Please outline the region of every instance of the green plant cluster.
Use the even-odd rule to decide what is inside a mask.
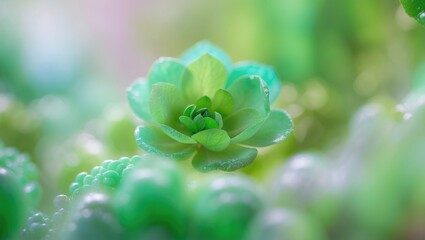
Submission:
[[[119,178],[115,188],[110,188],[110,184],[97,185],[71,198],[59,194],[54,201],[56,212],[50,217],[40,212],[35,212],[30,216],[22,233],[23,239],[152,239],[255,239],[266,231],[270,239],[278,237],[282,227],[286,229],[302,226],[301,230],[284,233],[289,237],[298,239],[303,236],[312,239],[322,239],[320,230],[315,223],[296,211],[281,208],[271,209],[267,208],[267,201],[260,187],[248,177],[240,174],[225,174],[213,175],[203,181],[195,188],[190,188],[184,173],[175,162],[152,155],[146,155],[130,158],[136,163]],[[120,164],[129,158],[112,161],[105,161],[102,165]],[[84,175],[89,176],[84,173],[77,175],[76,183]]]
[[[424,151],[422,141],[425,132],[421,127],[425,119],[425,104],[423,92],[417,91],[408,96],[402,104],[396,105],[384,101],[372,103],[363,107],[354,117],[348,134],[339,147],[320,152],[308,152],[297,154],[284,163],[270,175],[269,182],[263,187],[242,174],[212,173],[201,181],[191,181],[187,170],[183,171],[175,161],[153,154],[105,161],[88,173],[79,173],[70,187],[70,197],[59,195],[54,199],[55,212],[51,215],[32,211],[21,231],[22,239],[232,239],[293,239],[388,239],[397,235],[402,239],[421,235],[421,230],[413,224],[402,224],[423,220],[424,204],[424,180],[422,172]],[[10,186],[4,171],[0,171],[3,182]],[[20,197],[22,205],[10,204],[10,209],[16,212],[17,206],[25,206]],[[1,193],[14,190],[9,187]],[[13,214],[8,223],[13,223]],[[8,231],[17,231],[15,227]]]
[[[317,152],[302,152],[278,164],[278,168],[268,173],[269,180],[262,186],[249,177],[238,173],[211,172],[207,175],[190,169],[183,170],[175,160],[192,158],[192,165],[201,172],[219,169],[231,172],[245,166],[257,156],[257,148],[284,140],[293,128],[292,121],[284,110],[271,110],[270,105],[280,92],[275,89],[277,76],[271,68],[257,63],[247,62],[234,65],[220,49],[208,43],[200,43],[185,54],[180,60],[167,58],[158,60],[152,67],[147,79],[133,84],[128,91],[129,104],[143,121],[135,133],[138,146],[151,154],[105,161],[89,171],[78,173],[70,185],[68,195],[57,195],[53,201],[53,213],[36,211],[41,194],[36,167],[26,156],[11,148],[0,145],[0,239],[13,239],[20,233],[18,238],[35,240],[40,239],[234,239],[252,240],[261,239],[279,240],[284,239],[422,239],[425,207],[425,179],[423,175],[425,104],[423,89],[419,88],[398,105],[381,99],[365,106],[353,117],[346,136],[340,138],[337,146]],[[204,79],[206,85],[197,85],[193,79]],[[225,76],[220,87],[215,87],[220,76]],[[210,70],[203,76],[199,69]],[[197,174],[203,179],[190,179]]]
[[[270,104],[274,102],[280,92],[280,82],[275,72],[271,67],[252,62],[243,62],[233,65],[230,59],[225,52],[208,42],[200,42],[185,53],[181,59],[167,58],[161,58],[154,63],[149,72],[146,80],[141,80],[136,82],[127,89],[129,103],[135,113],[143,120],[143,124],[137,128],[135,134],[136,140],[140,148],[148,152],[179,160],[192,158],[192,165],[198,170],[204,172],[218,169],[226,171],[232,171],[243,167],[251,163],[257,156],[256,147],[262,147],[271,145],[286,139],[293,129],[292,120],[284,110],[270,108]]]

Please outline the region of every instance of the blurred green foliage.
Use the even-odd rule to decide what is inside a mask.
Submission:
[[[48,1],[1,1],[0,6],[0,137],[5,143],[29,154],[39,167],[44,192],[40,210],[52,211],[51,200],[55,195],[66,192],[78,173],[88,171],[105,159],[117,159],[124,155],[130,156],[138,153],[133,137],[133,131],[138,122],[134,119],[125,103],[125,87],[138,76],[145,76],[151,63],[160,56],[179,56],[182,51],[202,39],[208,39],[222,47],[236,62],[243,59],[255,60],[274,67],[282,83],[281,93],[274,106],[288,110],[295,122],[295,132],[286,141],[273,147],[261,149],[258,159],[242,171],[259,182],[265,191],[263,198],[266,209],[233,208],[227,206],[226,216],[238,217],[238,209],[252,220],[229,230],[233,235],[248,234],[252,239],[269,233],[271,239],[282,234],[289,238],[334,239],[424,239],[425,193],[425,179],[423,175],[424,110],[425,66],[425,30],[411,16],[422,22],[423,3],[419,1],[403,0],[407,13],[398,1],[338,0],[264,0],[234,1],[221,0],[206,2],[191,0],[178,1],[140,1],[136,3],[121,2],[115,6],[112,0],[101,2],[64,1],[59,3]],[[101,196],[94,200],[83,200],[72,221],[79,226],[112,227],[110,236],[121,233],[120,222],[115,221],[109,196]],[[22,195],[9,187],[17,182],[2,171],[0,193],[15,201],[1,200],[0,215],[21,212]],[[187,197],[209,202],[192,191],[205,176],[193,173],[182,163],[184,172],[189,179]],[[16,233],[24,218],[19,214],[10,219],[11,227],[0,224],[0,238]],[[47,220],[39,214],[34,214],[28,223],[37,223],[32,231],[47,231],[51,226],[42,226]],[[212,220],[220,218],[208,209],[200,209],[192,215],[210,214]],[[150,234],[167,238],[167,232],[160,228],[152,228]],[[128,187],[119,191],[131,192],[135,186],[127,182]],[[94,218],[85,218],[81,212],[90,212]],[[81,231],[70,236],[82,236],[88,232]],[[183,188],[177,187],[173,190],[177,196]],[[137,205],[120,206],[123,210]],[[219,194],[208,188],[210,195]],[[60,205],[54,213],[62,213]],[[47,23],[58,23],[53,28]],[[162,191],[152,187],[154,193]]]
[[[147,70],[153,60],[162,55],[178,56],[182,51],[202,39],[208,39],[220,45],[235,60],[250,59],[273,66],[284,84],[283,94],[287,94],[286,88],[290,88],[292,98],[284,96],[276,103],[280,107],[291,107],[290,113],[297,116],[295,120],[302,130],[296,134],[294,150],[323,147],[344,131],[346,123],[355,110],[374,96],[383,95],[400,99],[412,85],[405,79],[412,79],[412,73],[422,66],[425,49],[422,43],[425,34],[422,28],[408,18],[399,2],[356,0],[341,1],[331,0],[282,0],[218,1],[202,3],[192,0],[186,0],[179,3],[172,3],[164,10],[164,1],[152,3],[120,4],[116,10],[122,13],[115,21],[107,18],[109,8],[95,10],[99,19],[83,15],[79,21],[71,22],[58,18],[58,24],[65,24],[74,35],[71,39],[59,29],[61,25],[48,24],[41,18],[33,21],[31,26],[27,24],[25,14],[33,14],[38,4],[47,16],[54,17],[54,10],[64,11],[65,16],[73,14],[72,9],[64,10],[64,5],[14,3],[10,2],[3,3],[4,10],[0,17],[0,32],[2,36],[0,43],[0,90],[11,92],[25,103],[46,94],[60,94],[71,100],[69,111],[77,111],[83,121],[68,121],[67,125],[77,124],[77,128],[89,118],[102,114],[98,110],[108,104],[107,99],[125,100],[123,94],[109,91],[119,84],[123,90],[133,79],[124,77],[113,71],[115,66],[126,65],[125,72],[138,72],[137,76],[146,75],[138,68],[134,69],[136,55],[144,58],[142,69]],[[108,54],[115,54],[121,50],[125,52],[124,46],[133,52],[121,63],[122,57]],[[111,34],[103,37],[101,26],[109,23],[119,24],[110,27]],[[52,44],[51,48],[39,43],[51,38]],[[22,25],[13,25],[17,20],[22,20]],[[135,43],[129,46],[120,45],[128,42]],[[91,5],[83,5],[82,8],[90,9]],[[30,56],[40,61],[27,60]],[[93,32],[89,38],[84,32]],[[120,82],[111,84],[111,78]],[[93,77],[104,82],[89,80]],[[99,47],[107,44],[108,50]],[[207,12],[215,13],[212,18]]]
[[[0,239],[10,239],[17,236],[25,218],[25,214],[27,210],[25,205],[23,193],[22,189],[18,188],[19,182],[16,176],[8,170],[4,168],[0,167],[0,230]]]

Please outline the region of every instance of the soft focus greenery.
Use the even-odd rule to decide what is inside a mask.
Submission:
[[[121,2],[112,0],[74,1],[6,1],[0,3],[0,173],[0,239],[138,239],[142,237],[154,239],[259,239],[425,239],[425,179],[423,175],[425,104],[425,34],[423,22],[424,3],[419,0],[384,1],[356,0],[279,0],[155,1]],[[271,109],[285,109],[294,121],[294,131],[285,141],[258,150],[255,161],[231,174],[215,171],[203,173],[194,170],[190,161],[167,162],[143,155],[134,138],[134,128],[147,123],[139,119],[147,113],[127,103],[126,88],[140,76],[160,82],[172,81],[160,72],[152,72],[151,67],[160,56],[179,58],[186,67],[203,53],[193,48],[194,55],[181,53],[197,42],[207,39],[224,49],[206,58],[219,60],[222,72],[255,71],[256,67],[271,66],[281,81],[270,87]],[[176,92],[191,99],[176,115],[191,132],[203,132],[193,128],[191,114],[184,115],[186,107],[199,101],[200,105],[208,103],[206,96],[214,103],[214,92],[207,87],[198,93],[196,83],[187,78],[184,91]],[[218,130],[219,121],[209,121],[203,116],[204,124]],[[248,62],[231,65],[247,59],[265,64],[259,65]],[[175,65],[173,71],[180,72],[182,66]],[[173,104],[178,98],[167,99]],[[167,148],[172,154],[177,149]]]

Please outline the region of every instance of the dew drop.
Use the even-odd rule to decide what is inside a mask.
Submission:
[[[264,88],[264,92],[267,97],[268,97],[270,92],[268,87],[265,86]]]
[[[425,24],[425,12],[421,12],[420,14],[419,12],[417,19],[419,23],[424,24]]]
[[[54,199],[53,201],[54,205],[57,209],[60,209],[66,207],[70,204],[70,200],[68,196],[61,194],[62,195],[57,195]]]
[[[412,114],[408,112],[406,113],[404,113],[403,116],[403,120],[408,121],[412,116]]]

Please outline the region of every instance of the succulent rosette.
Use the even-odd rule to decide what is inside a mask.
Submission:
[[[231,60],[224,51],[207,42],[201,42],[186,52],[181,59],[169,58],[161,58],[154,63],[150,70],[146,79],[141,79],[132,84],[127,91],[129,103],[135,114],[143,120],[143,124],[136,128],[135,135],[138,146],[147,152],[157,154],[178,160],[192,158],[192,165],[200,171],[205,172],[218,169],[226,171],[232,171],[243,167],[251,163],[256,157],[258,153],[256,147],[262,147],[274,144],[285,139],[293,131],[293,123],[289,115],[282,109],[271,110],[270,105],[277,97],[280,92],[281,84],[274,70],[268,66],[252,62],[242,62],[233,66]]]

